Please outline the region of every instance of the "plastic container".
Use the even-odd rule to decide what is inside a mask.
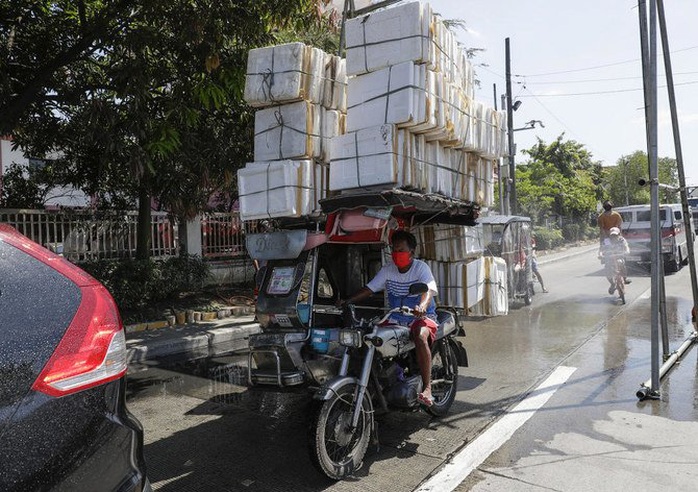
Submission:
[[[311,345],[314,350],[319,353],[326,354],[329,350],[330,334],[329,330],[323,329],[313,329],[311,333]]]

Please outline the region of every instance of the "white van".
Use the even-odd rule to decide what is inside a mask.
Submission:
[[[675,272],[688,262],[687,238],[681,204],[661,204],[660,209],[660,219],[662,235],[662,254],[666,271]],[[623,217],[622,232],[630,247],[630,254],[626,256],[626,262],[631,263],[650,263],[650,205],[634,205],[614,208]],[[691,226],[688,232],[688,237],[692,242],[695,238],[693,223],[691,216]]]

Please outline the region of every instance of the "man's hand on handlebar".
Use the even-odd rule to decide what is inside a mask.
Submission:
[[[425,317],[427,309],[427,307],[423,306],[424,305],[419,304],[412,309],[412,313],[415,317],[420,318],[421,318]]]

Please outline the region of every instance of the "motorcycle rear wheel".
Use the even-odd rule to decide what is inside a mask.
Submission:
[[[436,341],[432,349],[432,396],[435,403],[431,406],[426,408],[427,412],[436,417],[442,417],[446,415],[454,401],[457,392],[458,370],[458,363],[456,355],[447,338]]]
[[[309,429],[309,443],[311,460],[316,468],[332,480],[342,480],[353,474],[361,465],[370,441],[371,430],[373,425],[373,414],[368,392],[364,394],[359,420],[356,428],[352,431],[350,427],[354,404],[355,385],[349,385],[341,388],[328,400],[321,402],[317,402],[311,414],[311,419]]]

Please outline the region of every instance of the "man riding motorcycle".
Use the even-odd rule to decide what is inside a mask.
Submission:
[[[412,339],[415,344],[417,357],[424,389],[418,396],[419,402],[428,407],[434,404],[431,392],[431,354],[430,347],[434,340],[437,332],[436,307],[433,297],[437,294],[437,287],[433,274],[426,263],[414,258],[417,242],[415,236],[406,231],[401,230],[393,233],[391,240],[393,263],[385,265],[368,284],[346,301],[338,301],[339,304],[353,304],[383,290],[387,291],[390,309],[405,306],[412,309],[414,315],[392,314],[388,322],[409,326]],[[422,295],[408,296],[409,286],[415,283],[425,283],[428,287],[428,291]]]
[[[604,239],[600,253],[601,255],[606,257],[606,275],[610,285],[607,293],[612,295],[615,291],[616,287],[613,276],[613,270],[609,268],[610,262],[609,255],[622,256],[619,259],[620,263],[621,275],[623,276],[625,283],[629,283],[627,280],[627,271],[624,256],[630,252],[628,243],[622,235],[619,227],[612,227],[609,231],[609,237]]]

